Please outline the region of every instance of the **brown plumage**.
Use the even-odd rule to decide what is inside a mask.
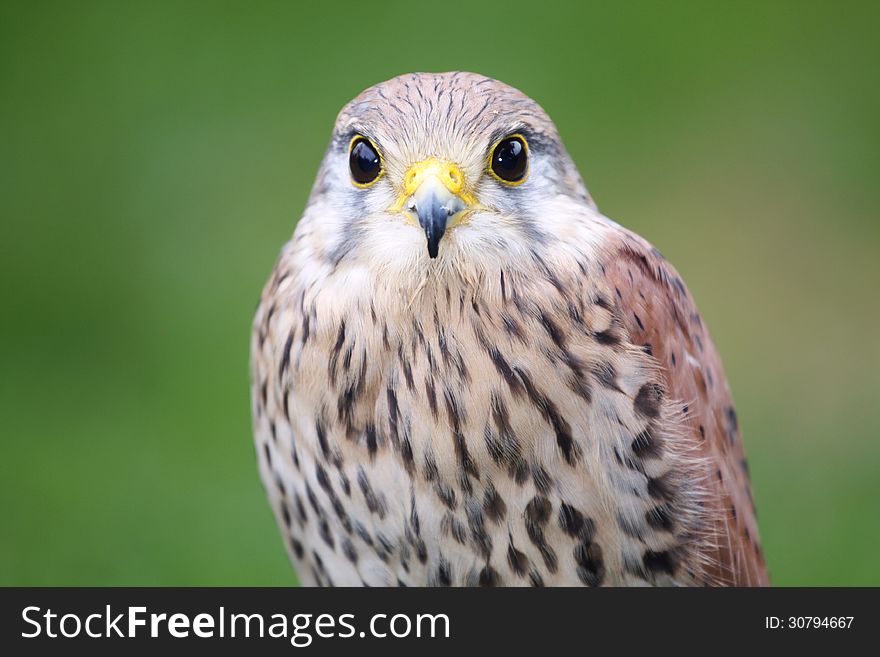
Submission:
[[[261,474],[297,572],[307,584],[434,585],[760,585],[767,584],[737,420],[719,357],[682,279],[654,248],[598,213],[551,121],[536,103],[510,87],[471,73],[406,75],[369,89],[342,110],[305,213],[267,284],[253,324],[252,365],[254,424]]]
[[[715,524],[713,546],[708,548],[709,560],[704,574],[708,583],[744,586],[761,586],[769,583],[759,541],[755,510],[750,488],[749,475],[733,400],[718,353],[689,293],[678,274],[657,250],[632,234],[627,234],[606,268],[609,283],[615,287],[620,307],[631,310],[622,319],[632,342],[643,345],[662,366],[664,383],[670,397],[682,401],[685,430],[689,438],[698,444],[698,451],[715,470],[704,485],[711,491],[705,516]]]

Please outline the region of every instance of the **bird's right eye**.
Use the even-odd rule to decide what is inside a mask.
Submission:
[[[352,179],[355,185],[359,187],[366,187],[371,185],[379,178],[383,171],[381,158],[375,146],[366,137],[358,136],[351,141],[349,163]]]

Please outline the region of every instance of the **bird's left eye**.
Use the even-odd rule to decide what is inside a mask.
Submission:
[[[371,142],[364,137],[358,136],[351,142],[349,164],[353,182],[358,186],[363,187],[368,186],[377,180],[382,172],[382,164],[380,155]]]
[[[521,135],[515,134],[503,139],[495,145],[490,154],[490,165],[492,173],[499,179],[509,185],[518,185],[525,181],[528,170],[528,148],[525,140]]]

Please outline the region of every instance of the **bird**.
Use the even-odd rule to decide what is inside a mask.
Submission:
[[[306,586],[758,586],[769,585],[737,414],[717,350],[681,276],[653,245],[600,212],[549,116],[535,101],[515,88],[477,73],[408,73],[368,88],[341,109],[302,217],[277,259],[254,316],[250,349],[252,421],[259,473],[299,582]]]

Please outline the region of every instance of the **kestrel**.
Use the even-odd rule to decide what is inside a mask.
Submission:
[[[297,574],[306,585],[766,585],[767,579],[737,418],[719,356],[682,278],[654,247],[599,212],[547,114],[528,96],[498,81],[470,73],[404,75],[367,89],[342,109],[303,216],[275,264],[254,319],[251,352],[253,421],[260,473]]]

